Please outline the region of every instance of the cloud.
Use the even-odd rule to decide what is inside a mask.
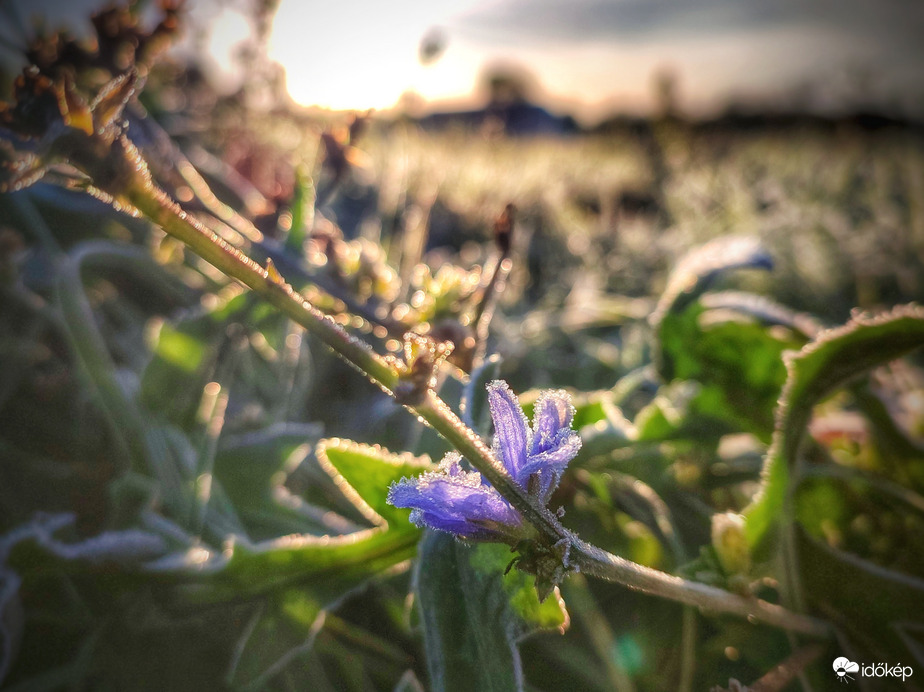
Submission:
[[[660,65],[668,65],[683,77],[685,105],[710,107],[733,94],[780,94],[810,84],[814,100],[820,108],[875,103],[919,113],[924,106],[924,2],[917,0],[809,0],[595,0],[495,0],[459,14],[450,30],[487,52],[507,54],[530,61],[554,90],[562,88],[550,82],[558,71],[572,75],[560,82],[576,84],[578,74],[594,75],[600,91],[640,94],[648,75]]]
[[[487,36],[501,34],[542,41],[578,41],[614,39],[625,41],[644,41],[668,34],[699,34],[703,36],[785,26],[816,26],[830,30],[873,32],[911,41],[924,34],[924,4],[913,0],[779,0],[772,2],[761,0],[689,0],[679,3],[674,0],[576,0],[566,3],[555,0],[510,0],[477,7],[460,17],[460,25]]]

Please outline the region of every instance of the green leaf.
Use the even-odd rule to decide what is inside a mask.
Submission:
[[[888,569],[851,554],[843,552],[831,547],[800,530],[797,534],[801,577],[809,607],[825,614],[846,634],[867,660],[886,660],[907,662],[915,656],[912,644],[902,635],[902,630],[921,628],[924,622],[924,580]]]
[[[316,191],[309,173],[300,166],[296,171],[296,178],[292,203],[292,216],[291,227],[285,241],[285,249],[299,257],[304,253],[303,246],[308,232],[313,228],[316,197]]]
[[[557,593],[540,604],[530,576],[516,570],[503,574],[512,557],[509,548],[496,544],[464,545],[447,534],[435,532],[428,534],[421,544],[416,581],[432,689],[441,692],[476,689],[497,692],[523,689],[523,674],[517,644],[523,637],[538,629],[558,628],[562,633],[568,625],[567,613]]]
[[[409,520],[409,510],[396,508],[386,503],[388,486],[403,477],[417,475],[433,467],[428,459],[392,454],[381,448],[338,439],[326,439],[319,443],[316,452],[320,466],[373,527],[338,536],[290,536],[254,546],[236,546],[232,555],[216,579],[218,588],[211,584],[202,594],[208,601],[217,597],[235,599],[250,590],[273,588],[275,592],[267,596],[266,611],[258,615],[253,630],[241,644],[241,656],[231,679],[246,682],[246,689],[259,688],[267,682],[267,675],[287,660],[287,656],[301,648],[299,642],[315,634],[317,619],[324,610],[373,577],[412,557],[416,549],[420,532]]]
[[[662,387],[654,400],[640,411],[635,420],[636,434],[634,440],[649,442],[677,439],[694,439],[701,443],[708,443],[714,446],[722,435],[749,428],[748,420],[730,407],[721,388],[715,385],[705,386],[696,381],[684,380],[673,382]]]
[[[711,388],[713,416],[725,419],[739,430],[753,433],[768,441],[773,429],[773,412],[786,376],[782,355],[785,350],[801,347],[819,328],[814,320],[757,295],[731,291],[703,295],[722,273],[741,268],[771,269],[771,259],[757,240],[749,238],[725,238],[716,240],[692,252],[678,264],[650,321],[657,333],[655,361],[659,373],[665,381],[696,380]]]
[[[305,670],[303,658],[313,647],[324,621],[321,607],[315,600],[296,587],[272,594],[256,603],[256,609],[244,627],[235,647],[235,653],[225,677],[232,690],[253,690],[266,689],[273,679],[291,667],[301,679],[302,684],[307,684],[312,673],[317,676],[317,671]]]
[[[201,401],[203,388],[213,376],[221,344],[227,340],[228,321],[242,319],[249,306],[246,295],[239,295],[220,303],[206,313],[197,312],[180,320],[162,323],[156,333],[151,360],[145,368],[141,378],[140,401],[148,410],[157,412],[185,430],[192,430],[197,422],[196,415]]]
[[[678,264],[669,277],[666,287],[649,321],[657,331],[666,316],[680,313],[715,282],[721,275],[730,271],[743,268],[755,268],[768,270],[772,268],[772,259],[756,238],[744,237],[722,237],[709,242],[689,252]]]
[[[211,344],[200,320],[188,320],[175,324],[164,322],[158,330],[151,359],[144,371],[141,382],[140,399],[149,410],[161,412],[171,420],[187,430],[193,426],[204,387],[208,382],[217,349]]]
[[[704,294],[700,301],[706,309],[729,311],[752,319],[767,327],[780,326],[791,330],[806,340],[816,337],[822,329],[821,324],[811,315],[795,311],[763,296],[751,293],[738,291],[723,291]]]
[[[267,592],[297,583],[323,606],[334,601],[365,581],[413,557],[421,531],[409,521],[409,510],[392,507],[385,502],[389,485],[403,477],[419,475],[432,467],[428,459],[393,454],[377,446],[364,445],[344,440],[330,439],[319,442],[317,450],[319,464],[372,527],[341,535],[317,535],[298,534],[252,544],[244,540],[229,544],[222,555],[205,554],[198,548],[163,564],[161,568],[178,578],[199,571],[199,576],[187,591],[194,600],[215,601],[240,598],[243,594]]]
[[[108,350],[105,340],[96,323],[92,308],[84,291],[82,273],[86,264],[105,260],[141,266],[153,263],[147,255],[132,248],[124,248],[108,243],[86,243],[79,246],[61,262],[55,286],[57,303],[60,307],[70,346],[82,373],[107,417],[115,437],[120,440],[127,458],[139,468],[149,467],[156,452],[151,449],[146,436],[147,430],[144,417],[134,398],[127,394],[116,376],[116,367]]]
[[[596,455],[608,454],[618,448],[627,447],[638,439],[637,429],[623,414],[621,410],[610,403],[608,399],[602,399],[599,403],[599,408],[603,411],[604,417],[592,423],[582,425],[579,429],[579,433],[582,439],[582,447],[578,458],[589,458]]]
[[[354,503],[363,515],[375,526],[387,525],[400,531],[409,521],[410,510],[395,507],[387,503],[387,496],[390,485],[404,477],[417,476],[433,467],[428,457],[415,457],[409,454],[393,454],[376,445],[372,446],[339,439],[327,439],[319,443],[317,451],[318,459],[322,467],[332,478],[343,494]]]
[[[749,543],[753,548],[765,537],[782,512],[790,486],[790,470],[795,464],[813,406],[834,390],[875,367],[896,359],[909,352],[924,345],[924,308],[911,305],[898,307],[886,314],[874,317],[858,316],[842,327],[825,332],[815,341],[786,361],[788,376],[778,411],[773,440],[764,465],[761,489],[744,512],[747,520],[746,529]]]
[[[326,533],[337,527],[328,518],[331,513],[325,509],[312,506],[287,491],[285,481],[318,438],[321,430],[319,425],[279,424],[256,432],[223,437],[215,456],[213,472],[237,513],[243,520],[250,536],[267,538],[292,533]]]
[[[713,413],[734,423],[742,431],[748,431],[768,440],[773,428],[773,413],[786,376],[782,355],[785,350],[799,348],[805,341],[801,334],[786,330],[769,328],[756,315],[725,308],[707,309],[705,297],[680,313],[666,316],[661,325],[661,374],[666,379],[696,380],[715,389],[716,400]]]
[[[472,372],[468,381],[464,386],[460,406],[462,419],[464,423],[480,434],[487,435],[490,430],[491,425],[487,394],[487,385],[499,376],[502,359],[498,354],[493,354]]]

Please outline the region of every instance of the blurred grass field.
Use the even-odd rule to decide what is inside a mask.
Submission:
[[[520,209],[517,244],[520,252],[505,304],[514,321],[506,349],[530,349],[546,319],[582,326],[609,319],[637,318],[664,288],[668,272],[689,250],[718,236],[756,236],[772,252],[775,270],[738,278],[743,287],[768,295],[787,306],[816,315],[830,326],[844,322],[854,309],[875,310],[924,297],[924,209],[924,141],[915,130],[866,131],[846,124],[839,130],[807,126],[776,131],[725,131],[677,122],[655,122],[648,137],[629,132],[586,135],[560,139],[486,139],[467,132],[430,133],[400,124],[372,134],[365,147],[379,187],[379,220],[370,227],[373,238],[410,204],[430,205],[431,233],[454,250],[470,242],[469,257],[480,257],[474,246],[488,241],[492,219],[505,203],[513,202]],[[530,385],[570,384],[534,368]],[[587,389],[597,376],[587,375]]]

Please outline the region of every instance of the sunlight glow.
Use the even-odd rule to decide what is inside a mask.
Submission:
[[[874,39],[866,40],[844,27],[829,27],[793,20],[788,23],[754,22],[733,29],[670,24],[670,12],[664,26],[642,27],[635,36],[604,28],[585,37],[558,31],[529,33],[518,20],[549,5],[529,0],[447,0],[437,3],[426,0],[344,0],[326,3],[280,0],[269,39],[268,57],[284,68],[288,92],[296,103],[338,110],[386,110],[396,106],[410,113],[484,105],[484,94],[476,92],[484,66],[500,62],[521,65],[534,75],[541,90],[532,97],[556,111],[572,113],[585,122],[593,122],[615,111],[645,113],[657,105],[653,79],[666,72],[676,75],[680,108],[688,114],[705,115],[723,110],[731,98],[739,102],[782,102],[811,92],[811,106],[825,110],[858,98],[856,90],[845,92],[843,76],[856,66],[869,65],[872,74],[881,74],[876,94],[904,94],[910,103],[919,90],[901,87],[917,78],[905,69],[884,70],[902,54],[899,46],[890,54]],[[240,48],[249,33],[247,14],[233,3],[218,5],[219,0],[202,0],[193,7],[211,27],[205,48],[219,73],[220,88],[228,94],[241,84]],[[429,64],[420,63],[421,40],[436,29],[445,37],[443,54]],[[579,4],[587,14],[599,10],[601,4],[588,0]],[[869,90],[859,95],[869,100]]]
[[[241,12],[227,7],[215,14],[208,32],[204,48],[205,54],[209,56],[211,69],[216,71],[220,89],[230,92],[239,87],[242,76],[236,58],[236,53],[244,42],[248,40],[252,31],[250,20]],[[194,10],[202,11],[201,7],[194,6]],[[204,17],[198,21],[205,21]]]
[[[413,91],[428,100],[454,97],[471,91],[475,78],[472,57],[449,36],[446,54],[432,65],[420,65],[418,54],[421,39],[434,27],[445,26],[455,14],[475,5],[475,0],[454,0],[437,4],[421,0],[398,0],[386,3],[358,0],[327,4],[322,7],[293,0],[283,0],[276,14],[268,56],[285,67],[288,91],[298,103],[337,109],[389,108],[396,104],[403,93]]]

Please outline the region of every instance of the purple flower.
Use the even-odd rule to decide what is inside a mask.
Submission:
[[[568,394],[561,390],[544,392],[535,404],[533,425],[531,429],[516,397],[505,382],[497,380],[488,385],[489,406],[495,429],[494,451],[516,483],[542,504],[547,503],[567,465],[580,449],[581,439],[571,428],[574,411]],[[477,472],[464,470],[460,464],[462,457],[457,453],[449,453],[436,469],[415,478],[406,478],[391,486],[387,500],[394,506],[412,509],[410,520],[418,526],[449,532],[466,539],[499,541],[514,543],[523,536],[523,521],[519,513]]]

